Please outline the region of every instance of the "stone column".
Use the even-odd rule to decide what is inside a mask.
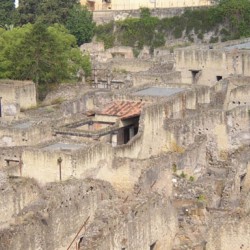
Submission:
[[[134,126],[131,126],[129,129],[129,139],[133,138],[134,136]]]
[[[119,133],[115,132],[111,134],[111,141],[112,147],[118,146],[117,145],[117,138],[118,140],[117,136],[118,134]]]

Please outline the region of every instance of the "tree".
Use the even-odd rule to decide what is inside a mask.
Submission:
[[[78,5],[76,5],[69,11],[69,15],[67,18],[66,26],[70,33],[75,36],[77,40],[77,44],[80,45],[87,42],[90,42],[94,34],[95,23],[93,22],[92,13],[88,11],[86,7]]]
[[[40,1],[36,0],[20,0],[19,2],[19,6],[17,10],[18,12],[18,19],[17,23],[21,25],[29,23],[35,23],[39,14],[39,5]]]
[[[79,0],[43,0],[40,2],[39,13],[40,11],[39,20],[41,21],[48,24],[60,23],[65,25],[67,19],[70,11],[73,7],[74,6],[79,4]]]
[[[41,23],[37,23],[33,25],[29,24],[9,31],[0,30],[0,78],[8,78],[22,80],[33,80],[39,88],[46,89],[50,83],[59,83],[63,81],[74,80],[77,78],[77,74],[79,70],[84,70],[87,76],[90,72],[90,62],[89,57],[82,55],[79,49],[76,45],[76,40],[74,36],[70,34],[64,26],[58,24],[48,27]]]
[[[13,0],[1,0],[0,3],[0,26],[3,27],[7,24],[8,25],[13,23],[12,21],[12,17],[15,11],[15,5]]]
[[[34,23],[38,21],[47,24],[52,24],[56,23],[65,24],[68,15],[70,10],[72,9],[74,5],[79,4],[79,0],[24,0],[20,0],[19,7],[18,6],[19,20],[19,24]]]

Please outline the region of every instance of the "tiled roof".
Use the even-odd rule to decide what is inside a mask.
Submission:
[[[121,118],[122,120],[134,117],[140,115],[143,104],[142,102],[124,101],[114,101],[107,106],[99,113],[100,115],[117,116]]]

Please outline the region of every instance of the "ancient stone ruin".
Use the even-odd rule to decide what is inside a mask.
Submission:
[[[85,44],[81,49],[90,52],[94,64],[91,83],[65,84],[49,94],[40,106],[36,106],[35,86],[32,82],[4,81],[0,83],[0,250],[59,250],[63,249],[94,250],[176,250],[184,249],[201,250],[223,250],[250,249],[250,52],[244,48],[245,40],[239,48],[239,42],[210,46],[178,48],[172,52],[168,50],[157,50],[152,57],[145,49],[138,58],[134,58],[130,48],[120,47],[105,50],[101,44]]]

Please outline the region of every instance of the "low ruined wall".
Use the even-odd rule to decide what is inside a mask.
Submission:
[[[128,59],[129,60],[123,59],[113,59],[112,61],[111,68],[112,70],[132,72],[140,72],[149,70],[149,68],[151,68],[153,64],[153,63],[154,62],[150,61],[135,59],[134,60]]]
[[[170,73],[158,74],[142,74],[138,73],[133,75],[133,86],[135,87],[142,86],[147,84],[156,85],[163,84],[176,83],[180,83],[181,81],[181,76],[180,72],[168,72]]]
[[[6,128],[1,128],[0,131],[0,147],[7,146],[7,147],[20,146],[25,146],[34,145],[38,143],[38,142],[41,143],[50,139],[51,139],[52,134],[52,130],[50,126],[47,126],[43,124],[34,124],[29,127],[30,128],[22,129],[12,127]]]
[[[26,109],[30,108],[35,107],[37,103],[36,102],[36,88],[34,83],[27,84],[27,83],[23,86],[18,86],[16,90],[18,95],[18,102],[20,106],[21,109]]]
[[[62,161],[61,166],[61,176],[62,180],[66,180],[73,177],[80,178],[94,177],[98,172],[100,168],[112,163],[113,152],[111,145],[98,144],[79,150],[54,150],[46,150],[41,148],[33,149],[25,149],[22,155],[23,165],[23,176],[28,177],[34,178],[40,182],[43,183],[58,181],[60,180],[60,172],[58,163],[58,159],[61,157]]]
[[[11,107],[10,105],[14,106],[13,105],[17,107],[17,108],[16,112],[12,107],[14,113],[11,115],[13,116],[20,111],[19,110],[18,108],[25,109],[36,106],[36,91],[35,84],[31,82],[25,82],[4,80],[0,82],[0,97],[2,97],[3,111],[3,116],[8,114],[8,110],[12,108]]]

